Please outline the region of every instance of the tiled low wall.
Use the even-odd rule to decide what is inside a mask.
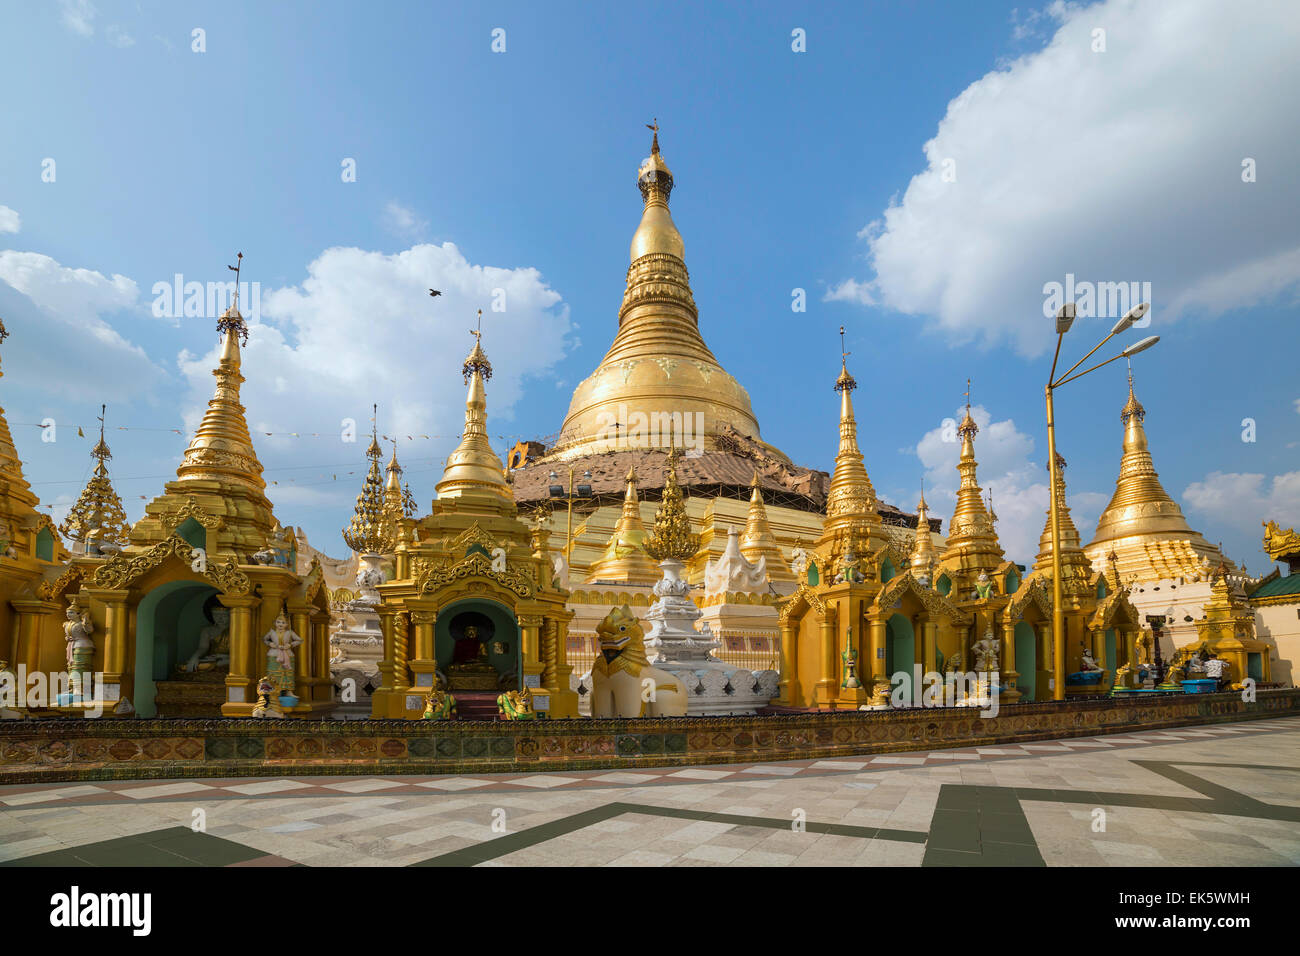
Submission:
[[[1300,714],[1300,689],[1260,691],[1256,702],[1246,703],[1236,694],[1182,695],[1142,700],[1108,699],[1005,706],[996,718],[982,719],[972,710],[958,708],[899,712],[848,712],[746,717],[500,722],[189,720],[98,719],[0,722],[0,783],[271,775],[483,773],[754,762],[985,745]]]

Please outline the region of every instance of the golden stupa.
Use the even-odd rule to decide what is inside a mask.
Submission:
[[[747,391],[723,369],[702,338],[684,255],[684,244],[669,212],[669,198],[675,181],[660,152],[656,124],[651,154],[638,169],[637,183],[643,199],[642,218],[630,245],[630,261],[616,339],[595,371],[576,388],[552,456],[563,459],[610,450],[662,445],[654,437],[667,437],[669,420],[674,421],[678,435],[699,425],[704,448],[717,448],[717,437],[735,432],[761,443],[759,427]],[[648,433],[651,440],[638,439],[638,432]],[[768,446],[769,450],[785,462],[785,456]]]
[[[1145,410],[1135,395],[1130,370],[1128,400],[1120,413],[1125,429],[1122,460],[1115,493],[1100,517],[1094,539],[1083,548],[1095,570],[1102,570],[1111,551],[1116,554],[1120,574],[1127,580],[1142,582],[1182,576],[1208,576],[1208,570],[1225,562],[1232,568],[1220,551],[1189,526],[1179,506],[1162,487],[1153,464],[1144,427]]]

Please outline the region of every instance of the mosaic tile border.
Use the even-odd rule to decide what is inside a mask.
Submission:
[[[774,716],[508,722],[306,721],[101,719],[0,722],[0,784],[76,781],[248,776],[497,773],[704,765],[810,759],[990,745],[1053,738],[1057,739],[1300,714],[1300,689],[1262,691],[1250,704],[1235,694],[1174,696],[1144,701],[1117,699],[1008,706],[994,719],[981,719],[968,709],[795,714]]]

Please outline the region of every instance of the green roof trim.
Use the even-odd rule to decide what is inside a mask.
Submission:
[[[1250,599],[1294,594],[1300,596],[1300,573],[1294,573],[1278,577],[1266,582],[1249,594]]]

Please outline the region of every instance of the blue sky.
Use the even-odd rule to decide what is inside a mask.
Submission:
[[[982,483],[991,487],[1011,556],[1031,560],[1047,504],[1042,389],[1050,359],[1043,286],[1050,281],[1151,282],[1152,324],[1162,343],[1134,361],[1157,468],[1194,526],[1259,572],[1261,520],[1300,521],[1300,390],[1294,373],[1300,249],[1295,118],[1274,93],[1300,84],[1294,57],[1300,14],[1286,4],[1113,2],[1014,8],[1005,4],[726,4],[592,5],[7,3],[0,75],[11,95],[0,153],[0,312],[9,330],[0,395],[34,488],[59,516],[89,474],[89,441],[74,437],[108,401],[114,479],[132,517],[170,476],[212,385],[213,317],[155,317],[154,283],[223,281],[237,250],[262,296],[246,359],[245,402],[279,517],[336,555],[359,483],[364,446],[338,440],[343,416],[365,422],[375,400],[424,506],[460,424],[464,394],[458,371],[476,308],[485,308],[485,344],[497,370],[489,389],[490,429],[498,446],[558,431],[572,388],[594,368],[612,339],[640,203],[634,180],[655,116],[677,185],[672,199],[707,343],[751,394],[764,437],[801,463],[830,470],[835,448],[839,325],[847,325],[866,466],[882,498],[910,509],[924,476],[934,514],[950,514],[957,448],[941,436],[972,378]],[[1063,389],[1057,405],[1071,499],[1086,539],[1115,484],[1126,379],[1121,361]],[[1081,319],[1066,341],[1070,363],[1097,342],[1114,319]],[[59,422],[58,441],[41,443],[37,421]],[[505,314],[488,311],[495,288],[510,293]],[[791,312],[792,289],[807,290],[807,313]],[[343,182],[344,161],[356,160],[356,182]]]

